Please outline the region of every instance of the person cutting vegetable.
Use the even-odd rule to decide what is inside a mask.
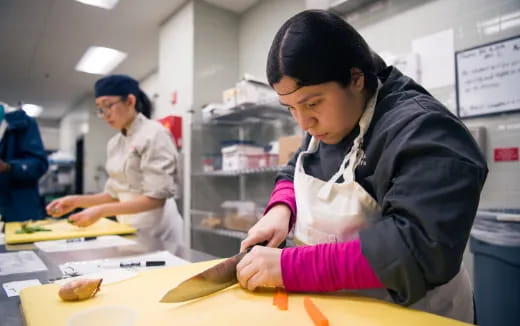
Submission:
[[[111,75],[99,79],[95,84],[95,93],[98,116],[119,132],[110,139],[107,146],[107,159],[106,168],[109,176],[103,193],[89,195],[76,195],[68,196],[52,201],[47,207],[47,212],[56,218],[70,212],[76,208],[87,208],[79,212],[68,217],[75,225],[83,227],[91,225],[103,217],[116,215],[119,222],[129,224],[152,236],[176,242],[182,242],[182,221],[174,199],[176,188],[174,177],[178,168],[177,151],[172,138],[167,129],[155,121],[150,120],[152,107],[148,98],[135,79],[125,75]]]
[[[268,240],[268,247],[255,246],[237,266],[237,276],[242,287],[252,290],[260,286],[282,286],[293,292],[328,292],[347,290],[467,322],[473,322],[473,307],[471,283],[461,262],[487,173],[487,164],[476,143],[464,125],[421,86],[392,66],[387,67],[381,58],[372,52],[360,33],[338,16],[327,11],[308,10],[291,17],[277,32],[268,54],[267,67],[268,81],[277,93],[281,104],[287,107],[305,134],[302,146],[278,175],[265,215],[249,232],[240,249]],[[294,226],[294,240],[300,247],[276,249]]]

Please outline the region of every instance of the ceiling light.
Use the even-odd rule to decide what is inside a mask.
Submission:
[[[80,130],[82,134],[87,134],[89,131],[89,124],[86,122],[85,122],[80,125]]]
[[[116,6],[119,0],[75,0],[84,4],[98,7],[103,8],[109,10]]]
[[[22,108],[27,114],[28,115],[32,117],[38,117],[41,113],[43,109],[42,107],[37,105],[31,104],[24,104],[22,107]]]
[[[123,61],[127,57],[126,53],[114,49],[103,47],[97,47],[93,46],[89,47],[76,66],[75,69],[79,71],[82,71],[87,73],[104,75],[109,73]]]

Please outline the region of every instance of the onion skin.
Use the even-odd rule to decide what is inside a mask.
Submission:
[[[65,284],[61,287],[58,294],[63,301],[76,301],[85,300],[90,298],[94,296],[100,289],[102,279],[76,279]]]

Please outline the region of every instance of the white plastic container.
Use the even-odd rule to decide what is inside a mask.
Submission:
[[[256,146],[243,144],[235,144],[237,145],[226,146],[221,149],[222,155],[222,170],[227,171],[231,171],[235,170],[246,169],[249,167],[248,162],[248,156],[253,155],[263,154],[264,152],[263,147]]]

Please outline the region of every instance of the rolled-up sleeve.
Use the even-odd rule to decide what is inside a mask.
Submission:
[[[396,158],[391,167],[392,181],[388,189],[382,198],[382,219],[360,232],[362,251],[379,278],[392,296],[395,302],[404,305],[410,305],[422,298],[428,290],[449,282],[459,271],[462,257],[478,205],[480,195],[487,173],[486,163],[470,136],[456,120],[433,114],[417,128],[403,131],[400,138],[396,138],[387,151],[394,151]]]
[[[169,198],[174,196],[176,191],[174,177],[177,171],[177,151],[171,137],[166,130],[160,130],[150,137],[142,154],[140,165],[143,176],[142,181],[142,186],[143,194],[152,198],[163,199]]]
[[[112,178],[108,178],[108,179],[105,184],[104,189],[104,193],[105,193],[109,194],[112,198],[117,199],[118,197],[115,185],[114,186],[114,181]]]

